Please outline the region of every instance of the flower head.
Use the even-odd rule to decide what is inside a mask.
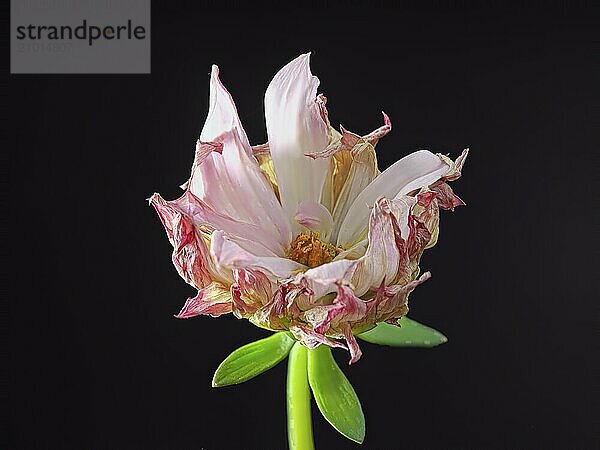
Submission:
[[[376,163],[375,144],[391,130],[391,122],[384,112],[384,125],[363,137],[342,128],[338,133],[329,123],[324,95],[317,95],[319,81],[310,71],[308,53],[291,61],[276,74],[265,93],[265,109],[268,143],[251,147],[231,96],[220,81],[218,66],[213,66],[210,83],[210,110],[198,141],[190,178],[182,187],[185,193],[176,200],[166,201],[157,193],[150,198],[173,246],[173,262],[180,275],[199,292],[187,300],[177,317],[186,318],[203,315],[217,316],[231,312],[239,318],[247,318],[255,325],[277,331],[288,331],[310,349],[322,344],[349,349],[352,363],[362,355],[354,335],[383,322],[395,323],[408,312],[408,295],[431,275],[427,271],[419,276],[419,260],[424,250],[434,245],[438,237],[439,208],[450,209],[463,204],[447,183],[459,178],[468,149],[454,161],[445,156],[421,150],[405,156],[380,174]]]

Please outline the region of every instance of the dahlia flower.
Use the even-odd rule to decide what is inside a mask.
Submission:
[[[291,450],[312,450],[311,392],[321,413],[339,433],[359,443],[365,438],[365,422],[358,396],[330,353],[331,346],[349,350],[351,364],[362,356],[356,337],[380,345],[432,347],[447,341],[441,333],[407,318],[409,293],[430,277],[429,271],[419,275],[419,262],[423,251],[437,243],[440,208],[451,209],[464,204],[447,183],[459,179],[468,149],[455,160],[423,149],[408,155],[380,173],[374,147],[391,129],[391,123],[385,112],[383,126],[363,136],[340,127],[339,133],[329,123],[325,96],[316,94],[320,82],[310,71],[308,54],[303,54],[284,66],[269,83],[264,100],[268,143],[252,147],[239,119],[232,97],[220,81],[218,66],[211,68],[209,113],[197,143],[190,177],[180,198],[166,202],[158,193],[149,198],[165,228],[173,248],[172,261],[182,278],[196,289],[198,294],[186,301],[176,318],[232,313],[276,334],[238,348],[220,364],[212,381],[215,387],[241,383],[263,372],[289,356],[287,386],[288,439]]]
[[[281,68],[268,86],[264,101],[268,143],[252,147],[240,122],[234,101],[220,80],[218,67],[213,65],[210,81],[210,109],[197,143],[191,175],[180,198],[168,202],[156,193],[149,199],[162,221],[173,248],[172,260],[181,277],[196,289],[198,294],[187,300],[176,317],[183,319],[206,314],[214,317],[229,313],[268,330],[290,332],[294,339],[310,349],[323,345],[349,349],[351,364],[362,356],[355,336],[385,322],[396,325],[408,310],[408,295],[431,276],[428,271],[419,275],[419,262],[422,252],[435,244],[438,236],[439,208],[451,209],[464,204],[447,183],[460,177],[468,149],[455,160],[423,149],[407,155],[380,173],[374,146],[392,129],[389,117],[383,112],[383,126],[363,136],[340,127],[339,133],[329,123],[325,97],[317,94],[319,79],[311,74],[308,54],[303,54]]]

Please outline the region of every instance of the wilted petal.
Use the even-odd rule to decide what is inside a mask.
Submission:
[[[363,135],[363,139],[370,143],[374,146],[378,143],[379,140],[390,132],[392,128],[391,120],[390,119],[385,112],[382,111],[384,121],[384,125],[364,136]]]
[[[309,349],[313,349],[317,347],[322,344],[328,345],[333,348],[342,348],[347,350],[347,347],[343,343],[330,339],[325,336],[307,328],[300,326],[292,326],[289,331],[293,334],[294,338],[299,341]]]
[[[412,214],[416,216],[421,223],[423,223],[431,235],[430,239],[425,248],[426,249],[433,247],[437,242],[439,234],[439,208],[436,193],[425,187],[417,196],[417,204],[413,207]]]
[[[435,154],[425,150],[420,150],[409,155],[396,162],[377,177],[359,194],[350,207],[341,225],[337,241],[337,246],[343,246],[352,243],[359,238],[367,222],[369,214],[368,205],[372,205],[378,197],[385,197],[392,198],[402,196],[414,190],[432,184],[443,176],[448,171],[449,166]]]
[[[372,302],[376,306],[370,310],[374,313],[374,317],[369,317],[370,323],[389,322],[394,322],[404,316],[408,311],[408,296],[416,287],[428,280],[431,276],[430,272],[425,272],[417,279],[402,285],[382,286],[377,292]]]
[[[330,327],[339,328],[340,323],[359,321],[365,316],[367,309],[366,303],[355,295],[351,288],[347,286],[340,285],[338,289],[338,293],[332,304],[323,307],[326,313],[318,323],[313,323],[314,331],[324,334],[328,331]]]
[[[454,210],[455,207],[465,205],[464,201],[454,193],[451,187],[445,182],[441,180],[430,186],[431,191],[435,193],[440,207],[447,210]]]
[[[307,156],[314,159],[321,158],[328,158],[332,156],[336,153],[343,150],[351,150],[360,143],[369,143],[374,147],[380,139],[391,131],[391,122],[388,116],[383,111],[384,121],[384,125],[366,135],[362,136],[347,130],[340,125],[341,134],[331,128],[329,130],[329,144],[323,151],[306,154]],[[325,110],[324,119],[329,126],[327,111],[323,102],[322,110]]]
[[[211,246],[210,251],[217,264],[232,269],[242,269],[251,268],[262,269],[266,274],[279,279],[283,279],[291,277],[294,274],[307,268],[305,266],[289,259],[275,256],[256,256],[243,248],[221,231],[214,231],[211,236]]]
[[[245,269],[234,269],[233,272],[235,283],[231,286],[231,290],[233,303],[233,312],[238,318],[247,317],[254,313],[260,308],[267,304],[272,300],[273,294],[273,285],[266,275],[259,270]]]
[[[289,218],[293,217],[299,204],[303,201],[318,202],[325,174],[328,167],[328,161],[323,159],[313,160],[305,156],[305,154],[322,150],[327,146],[328,140],[327,126],[321,115],[319,106],[316,101],[316,94],[319,83],[318,78],[312,75],[309,65],[309,54],[304,54],[290,62],[279,71],[268,86],[265,96],[265,114],[269,145],[277,177],[279,192],[282,204]],[[297,231],[301,228],[296,224],[293,229]]]
[[[348,364],[352,364],[359,360],[362,355],[362,352],[355,337],[349,324],[345,323],[343,327],[343,333],[347,343],[350,352],[351,358]]]
[[[364,295],[371,289],[376,286],[385,282],[385,280],[391,281],[396,275],[399,267],[400,251],[394,240],[394,233],[390,219],[376,219],[376,223],[372,224],[370,231],[370,243],[364,256],[359,259],[352,283],[356,290],[357,295]],[[393,240],[386,241],[389,237]]]
[[[171,202],[166,201],[156,192],[149,200],[150,204],[155,208],[165,228],[168,237],[173,247],[172,259],[173,263],[181,277],[188,283],[197,289],[201,289],[211,283],[214,278],[223,278],[221,274],[211,261],[207,241],[203,236],[201,231],[196,227],[191,217]]]
[[[275,248],[270,248],[276,253],[281,253],[291,240],[291,231],[289,219],[285,215],[270,183],[265,177],[252,153],[247,137],[238,117],[236,108],[232,98],[219,79],[217,66],[213,66],[210,89],[210,107],[206,122],[201,134],[196,159],[188,186],[191,192],[219,212],[234,219],[256,225],[272,234],[279,245]],[[221,152],[207,152],[206,142],[214,146],[221,145]]]
[[[416,218],[412,213],[418,198],[407,196],[396,199],[378,199],[373,207],[370,218],[369,231],[369,244],[364,255],[356,261],[352,282],[356,295],[361,296],[381,286],[406,283],[412,280],[418,271],[418,265],[421,254],[432,238],[432,234],[420,217]]]
[[[469,152],[469,148],[466,148],[456,160],[452,161],[449,157],[438,153],[437,155],[448,164],[450,168],[443,178],[446,181],[454,181],[459,178],[460,178],[461,174],[462,168],[465,162]]]
[[[216,317],[232,311],[232,298],[229,289],[219,283],[215,282],[198,291],[196,296],[187,300],[179,313],[175,317],[182,319],[190,318],[200,315],[209,315]]]
[[[393,205],[393,201],[381,198],[375,202],[372,208],[369,225],[369,243],[365,255],[358,260],[352,281],[355,291],[358,296],[364,295],[371,288],[390,283],[397,275],[399,268],[401,256],[401,250],[397,241],[401,236],[401,230],[399,220],[405,220],[412,205]],[[392,210],[399,214],[397,218]]]
[[[392,214],[398,226],[400,232],[399,237],[406,241],[410,238],[410,221],[409,217],[413,208],[417,201],[417,198],[405,195],[394,199],[389,199],[381,200],[383,207]]]
[[[318,232],[321,238],[327,243],[333,224],[333,219],[330,212],[325,207],[319,203],[311,201],[304,201],[299,205],[294,218],[299,224],[314,232]]]

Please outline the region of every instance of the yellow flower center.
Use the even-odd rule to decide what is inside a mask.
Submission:
[[[339,251],[335,246],[320,240],[318,232],[312,232],[308,233],[302,232],[292,241],[288,254],[288,258],[312,268],[332,261]]]

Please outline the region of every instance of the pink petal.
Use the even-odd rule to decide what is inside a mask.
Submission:
[[[181,310],[175,317],[182,319],[190,318],[200,315],[209,315],[216,317],[232,311],[232,301],[229,289],[218,283],[212,283],[199,291],[194,298],[188,298]]]
[[[210,107],[206,122],[201,134],[196,159],[188,186],[191,192],[215,210],[234,219],[258,226],[273,236],[270,240],[279,243],[275,246],[265,242],[273,252],[281,255],[291,240],[291,231],[289,219],[285,215],[269,183],[264,177],[256,160],[252,155],[252,150],[244,130],[239,120],[236,108],[232,98],[219,79],[217,66],[213,66],[211,78]],[[207,143],[211,143],[216,148],[221,145],[221,152],[207,152]]]
[[[328,161],[321,159],[313,161],[304,154],[322,151],[328,144],[328,130],[316,100],[316,94],[319,83],[318,78],[312,75],[309,65],[309,54],[304,54],[291,61],[278,72],[268,86],[265,96],[265,114],[269,145],[277,177],[280,196],[283,206],[289,218],[293,217],[299,204],[304,201],[318,202],[325,175],[328,169]],[[300,229],[299,225],[295,225],[293,230],[297,233]]]
[[[205,229],[209,233],[216,229],[224,231],[233,239],[237,241],[245,248],[255,254],[261,256],[275,256],[278,254],[283,254],[284,250],[280,245],[272,233],[258,225],[231,218],[225,214],[217,211],[203,201],[187,190],[181,197],[173,201],[165,202],[171,207],[189,217],[196,227]],[[274,247],[278,252],[272,251]]]

